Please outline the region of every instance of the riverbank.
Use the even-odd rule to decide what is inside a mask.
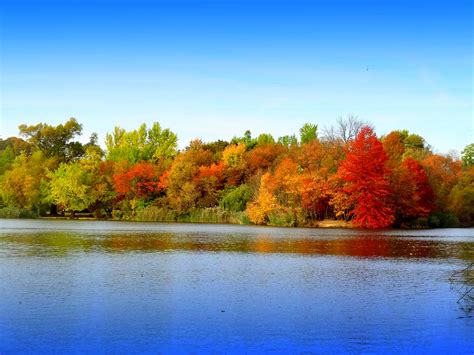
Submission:
[[[232,222],[211,222],[208,220],[185,220],[184,218],[180,221],[157,221],[151,220],[123,219],[112,219],[100,218],[81,216],[77,216],[74,218],[58,216],[53,217],[49,216],[44,216],[40,217],[37,217],[37,219],[44,220],[63,220],[92,221],[111,221],[134,222],[165,223],[192,223],[201,224],[205,223],[218,224],[241,225],[254,225],[250,223]],[[304,227],[311,228],[354,228],[352,224],[349,222],[333,220],[322,220],[310,227],[306,226]],[[268,227],[278,227],[280,226],[269,225],[265,225]],[[302,225],[297,227],[303,227]]]
[[[242,212],[230,212],[222,211],[219,213],[203,210],[199,210],[189,214],[179,215],[170,211],[166,214],[140,214],[128,217],[124,215],[119,217],[105,218],[98,218],[89,213],[76,213],[73,218],[69,215],[61,216],[39,216],[32,213],[26,213],[23,211],[13,211],[16,213],[11,213],[0,215],[0,219],[13,219],[20,218],[48,220],[68,220],[91,221],[116,221],[139,222],[174,223],[201,223],[221,224],[244,225],[253,225],[248,219],[246,215]],[[349,222],[339,220],[335,220],[325,219],[327,220],[315,221],[310,225],[268,223],[266,226],[279,227],[295,227],[318,228],[353,228],[353,225]]]
[[[201,209],[196,209],[186,213],[178,213],[172,210],[150,206],[132,213],[115,210],[110,217],[99,218],[94,217],[92,213],[76,213],[72,219],[70,213],[63,216],[42,216],[32,211],[12,208],[6,208],[0,209],[0,219],[17,218],[33,218],[57,220],[105,220],[139,222],[182,223],[202,223],[221,224],[252,225],[246,213],[230,211],[218,207]],[[274,227],[330,228],[355,228],[351,222],[330,219],[309,221],[295,213],[286,213],[284,214],[270,214],[268,221],[263,225]],[[468,225],[460,225],[458,221],[454,219],[449,214],[435,213],[426,218],[420,218],[405,224],[391,227],[397,229],[417,229],[440,228],[473,227]]]

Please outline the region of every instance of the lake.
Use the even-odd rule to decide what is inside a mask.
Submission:
[[[453,274],[474,262],[474,229],[461,229],[366,231],[338,229],[301,229],[199,224],[168,224],[91,221],[0,220],[0,353],[34,352],[39,353],[135,353],[139,352],[186,353],[260,353],[342,352],[399,353],[474,353],[474,314],[472,302],[465,298],[457,302],[470,283],[466,274]]]

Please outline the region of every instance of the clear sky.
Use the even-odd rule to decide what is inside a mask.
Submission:
[[[243,1],[44,1],[2,0],[1,5],[1,136],[18,135],[18,124],[43,122],[58,124],[74,116],[84,125],[85,141],[90,133],[98,132],[101,140],[116,124],[128,129],[136,128],[140,123],[157,121],[177,133],[183,148],[191,138],[199,137],[206,141],[240,135],[248,128],[255,135],[266,131],[276,136],[294,133],[306,122],[318,123],[321,127],[333,124],[338,117],[352,113],[374,124],[378,135],[405,128],[424,137],[439,153],[461,148],[474,141],[473,95],[473,0],[423,1],[411,0]]]

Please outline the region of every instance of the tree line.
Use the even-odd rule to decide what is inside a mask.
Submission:
[[[184,150],[178,150],[178,139],[175,133],[156,122],[149,128],[145,123],[131,132],[117,126],[105,137],[105,151],[99,146],[97,135],[92,134],[87,144],[76,141],[82,133],[83,126],[74,118],[56,126],[43,123],[19,126],[19,136],[0,140],[0,217],[22,217],[67,215],[73,217],[79,212],[88,212],[96,217],[132,220],[228,222],[286,226],[316,226],[323,220],[339,220],[361,228],[473,226],[474,217],[474,144],[467,145],[461,156],[436,154],[422,136],[403,130],[396,130],[378,138],[371,125],[353,116],[338,120],[336,125],[320,131],[317,124],[306,123],[299,131],[299,135],[286,135],[276,139],[269,133],[253,137],[250,131],[226,141],[204,142],[200,139],[192,140]]]

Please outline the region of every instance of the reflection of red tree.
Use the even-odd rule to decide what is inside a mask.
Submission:
[[[352,240],[352,243],[346,243],[350,245],[350,255],[360,257],[386,257],[391,256],[391,245],[394,245],[388,238],[380,237],[364,237],[362,238],[357,238],[356,240]]]

